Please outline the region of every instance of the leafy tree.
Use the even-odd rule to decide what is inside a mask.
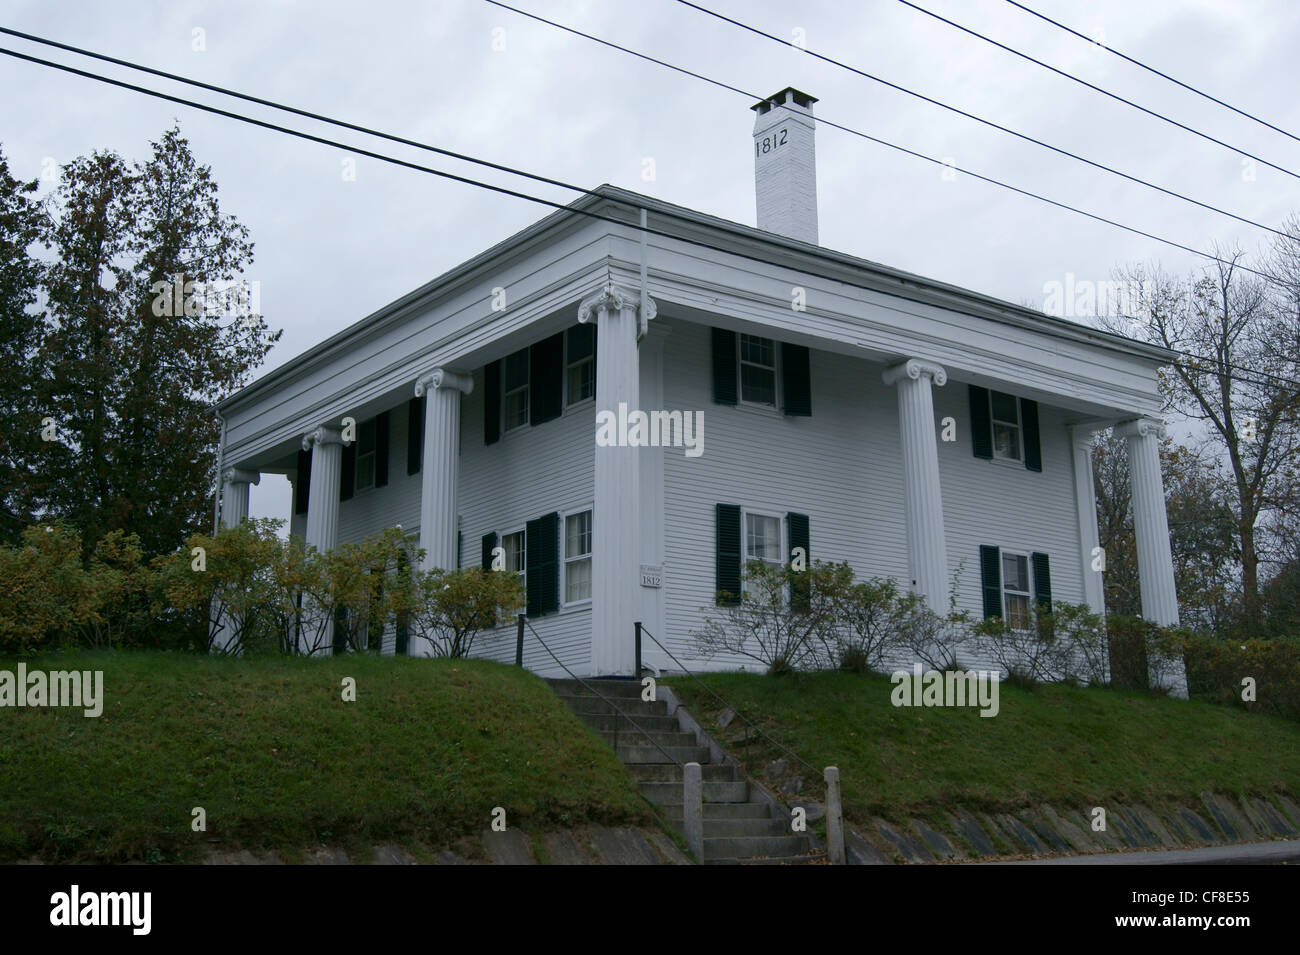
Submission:
[[[1269,266],[1278,278],[1270,282],[1243,270],[1244,256],[1239,250],[1217,251],[1222,262],[1184,280],[1154,268],[1136,267],[1121,271],[1119,279],[1141,283],[1144,293],[1139,315],[1103,322],[1113,331],[1130,334],[1183,353],[1160,379],[1167,409],[1203,424],[1211,455],[1222,460],[1230,481],[1240,568],[1243,609],[1248,620],[1259,618],[1260,563],[1271,555],[1261,553],[1260,526],[1287,504],[1286,499],[1300,484],[1300,293],[1300,229],[1292,218],[1292,236],[1278,238]]]
[[[47,310],[40,376],[34,384],[42,408],[59,423],[61,441],[46,448],[35,468],[42,474],[37,505],[80,529],[87,550],[112,529],[137,534],[146,555],[164,554],[207,524],[214,484],[213,466],[218,430],[211,405],[243,383],[278,338],[258,315],[225,309],[215,293],[237,280],[253,259],[246,228],[221,211],[210,169],[197,163],[179,129],[172,128],[153,144],[150,160],[130,166],[113,152],[102,152],[75,160],[64,168],[44,237],[55,258],[46,275]]]
[[[40,342],[40,323],[31,308],[38,302],[43,267],[32,253],[42,232],[42,213],[36,197],[37,181],[22,182],[11,175],[5,155],[0,151],[0,338],[0,419],[6,423],[0,430],[0,542],[16,543],[32,518],[31,490],[32,462],[36,460],[41,444],[41,413],[31,385],[37,377],[35,361]]]

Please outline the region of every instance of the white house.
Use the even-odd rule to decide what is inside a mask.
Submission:
[[[322,549],[398,524],[417,533],[431,567],[477,566],[497,546],[525,577],[532,625],[565,664],[580,675],[631,675],[634,622],[639,621],[690,668],[736,664],[698,659],[690,638],[720,589],[735,590],[743,559],[781,560],[799,545],[815,559],[849,561],[860,577],[892,576],[946,610],[953,580],[957,604],[978,613],[1011,614],[1045,597],[1103,608],[1089,442],[1094,430],[1120,423],[1129,440],[1144,616],[1163,624],[1178,621],[1160,466],[1157,373],[1171,352],[818,246],[813,97],[788,88],[753,107],[758,229],[605,185],[327,340],[225,400],[223,523],[247,516],[248,484],[264,472],[286,474],[295,485],[292,531]],[[637,411],[656,412],[654,424],[697,425],[677,446],[614,446],[595,440],[597,419],[634,429]],[[513,630],[480,638],[483,655],[513,660]],[[561,671],[531,637],[524,662],[541,673]],[[360,422],[356,442],[344,448],[338,431],[345,415]],[[645,657],[656,665],[669,662],[647,638]]]

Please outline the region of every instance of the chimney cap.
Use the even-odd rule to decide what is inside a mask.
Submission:
[[[792,99],[794,104],[805,109],[810,109],[813,103],[818,102],[817,98],[791,87],[787,87],[782,90],[763,100],[753,105],[751,109],[761,114],[766,113],[776,106],[787,105]]]

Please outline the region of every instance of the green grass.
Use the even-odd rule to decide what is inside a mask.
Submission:
[[[573,717],[541,680],[516,668],[488,662],[354,656],[321,660],[265,659],[231,660],[154,652],[57,655],[27,661],[28,669],[104,670],[104,710],[100,718],[86,718],[80,709],[0,709],[0,862],[36,855],[46,862],[195,860],[207,847],[281,851],[291,858],[310,846],[327,843],[364,854],[374,844],[392,841],[422,855],[489,828],[493,807],[505,807],[508,825],[531,831],[571,825],[652,823],[653,818],[611,749]],[[207,832],[191,831],[193,807],[206,810]],[[341,680],[356,679],[356,702],[342,702]],[[0,669],[16,670],[16,661],[0,661]]]
[[[1215,705],[1105,689],[1044,685],[1028,691],[1001,684],[998,716],[980,718],[978,708],[895,708],[890,701],[891,682],[887,676],[828,672],[777,677],[739,673],[708,674],[704,681],[772,737],[818,768],[817,779],[805,771],[804,793],[814,796],[821,788],[820,769],[831,764],[839,766],[846,818],[864,826],[874,814],[899,821],[908,816],[940,820],[942,810],[1011,811],[1043,802],[1074,809],[1120,802],[1196,805],[1204,789],[1232,795],[1300,792],[1300,723]],[[722,732],[713,719],[723,707],[690,678],[675,678],[670,685],[729,750],[760,775],[767,762],[784,754],[766,743],[745,745],[741,719]]]

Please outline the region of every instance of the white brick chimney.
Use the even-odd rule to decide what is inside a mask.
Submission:
[[[757,225],[759,229],[818,245],[818,225],[813,108],[816,98],[788,87],[751,107],[757,114],[754,128]]]

